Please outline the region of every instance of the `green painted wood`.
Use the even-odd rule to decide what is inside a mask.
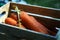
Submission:
[[[59,30],[56,36],[57,40],[60,40],[60,28],[57,30]]]
[[[3,32],[12,36],[14,36],[18,38],[24,38],[32,40],[56,40],[56,38],[52,36],[46,34],[40,33],[35,32],[30,30],[26,30],[15,28],[13,25],[12,27],[9,25],[4,24],[0,24],[0,32]]]
[[[36,5],[48,7],[56,8],[60,9],[60,0],[24,0],[29,4]]]

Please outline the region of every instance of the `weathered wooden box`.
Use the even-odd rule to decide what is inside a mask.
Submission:
[[[36,18],[37,20],[50,29],[56,31],[53,29],[53,27],[60,27],[60,19],[59,18],[60,18],[60,9],[55,9],[55,8],[47,8],[47,7],[42,7],[42,6],[35,6],[35,5],[24,5],[24,4],[11,3],[11,2],[3,6],[0,8],[0,14],[2,14],[2,13],[6,13],[0,17],[0,33],[2,35],[2,38],[1,38],[3,40],[4,37],[7,36],[6,38],[8,38],[6,40],[23,40],[24,39],[24,40],[56,40],[57,39],[56,36],[52,36],[47,34],[43,34],[43,33],[35,32],[36,31],[28,30],[28,29],[21,29],[15,26],[13,26],[3,23],[4,21],[6,19],[11,11],[11,10],[14,10],[14,6],[18,6],[19,9],[23,10],[23,11],[30,12],[30,13],[35,13],[35,14],[44,15],[44,16],[49,16],[45,18],[44,17],[38,17],[36,16]],[[4,40],[5,40],[5,39]]]

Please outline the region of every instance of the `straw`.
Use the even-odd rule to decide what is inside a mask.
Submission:
[[[16,9],[17,14],[17,18],[18,20],[17,21],[18,25],[16,26],[20,27],[21,25],[21,24],[20,20],[21,22],[20,17],[20,11],[16,5],[15,11]]]

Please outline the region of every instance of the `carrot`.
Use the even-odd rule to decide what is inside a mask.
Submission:
[[[48,30],[45,28],[46,27],[36,21],[37,20],[30,17],[30,16],[25,13],[27,12],[22,11],[21,12],[20,16],[22,21],[27,25],[28,25],[27,28],[34,30],[38,32],[42,32],[43,33],[48,34]]]
[[[32,16],[29,17],[37,24],[43,27],[42,29],[48,30],[45,26],[40,23]]]
[[[17,24],[17,22],[13,19],[8,17],[7,19],[6,17],[5,23],[8,24],[16,26]]]
[[[8,24],[15,26],[17,26],[17,21],[9,17],[7,19],[6,17],[5,23]],[[26,28],[24,26],[20,24],[21,26],[18,27],[22,28]]]
[[[45,27],[42,28],[46,30],[46,28],[49,32],[49,34],[53,35],[57,34],[55,32],[51,31]],[[36,20],[33,16],[30,16],[33,21],[35,21],[35,24],[36,23],[40,25],[41,25],[38,21],[37,23]],[[42,26],[43,26],[44,25],[42,25]]]
[[[17,15],[15,13],[11,13],[9,17],[14,18],[12,19],[17,20]]]

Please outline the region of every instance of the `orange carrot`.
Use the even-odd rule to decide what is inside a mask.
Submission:
[[[6,24],[11,24],[9,25],[17,26],[18,25],[16,20],[13,19],[8,17],[5,21]],[[24,26],[20,24],[21,26],[18,27],[22,28],[26,28]]]
[[[17,22],[13,19],[8,17],[7,19],[6,17],[5,23],[8,24],[16,26],[17,24]]]
[[[28,15],[27,16],[26,12],[22,11],[21,12],[20,16],[22,21],[27,25],[29,26],[26,28],[29,28],[38,32],[42,32],[43,33],[48,34],[48,30],[44,27],[46,26],[43,26],[43,25],[39,23],[34,19]]]
[[[29,17],[37,24],[43,27],[42,29],[48,30],[45,26],[40,23],[32,16]]]
[[[42,28],[46,30],[46,28],[49,32],[49,34],[53,35],[57,34],[55,32],[51,31],[45,27]],[[30,16],[33,21],[35,21],[35,23],[38,23],[36,24],[42,25],[38,22],[36,22],[36,19],[32,16]]]
[[[17,20],[17,15],[15,13],[11,13],[9,17],[14,18],[12,19]]]

